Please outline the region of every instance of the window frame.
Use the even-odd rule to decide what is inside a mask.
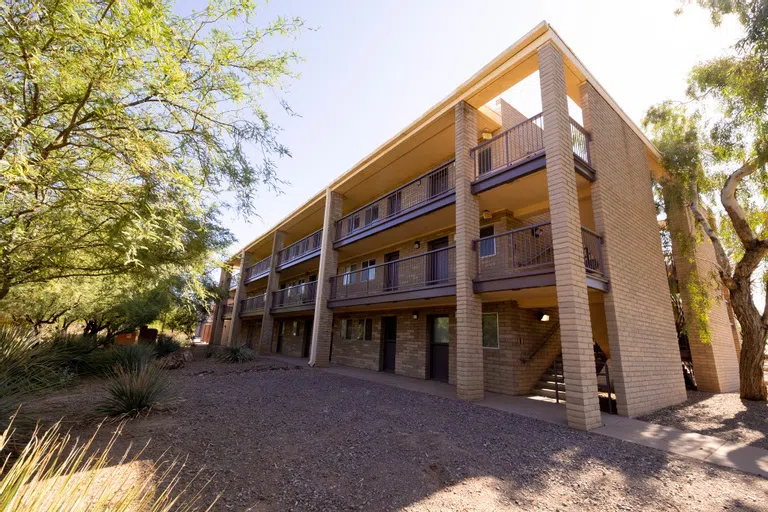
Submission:
[[[376,268],[375,270],[376,260],[374,259],[369,259],[361,262],[360,267],[361,272],[360,275],[360,282],[375,281]]]
[[[483,320],[485,316],[495,315],[496,335],[496,341],[495,346],[486,346],[484,336],[484,332],[481,341],[483,349],[496,350],[500,350],[500,340],[499,317],[499,312],[483,312],[481,316],[481,330],[482,328]]]
[[[490,240],[480,240],[478,250],[481,258],[484,258],[496,256],[497,252],[496,241],[495,237]],[[485,229],[490,229],[494,231],[490,236],[495,236],[495,224],[489,224],[480,228],[480,238],[483,239],[482,232]],[[483,254],[483,250],[484,244],[492,245],[493,249],[493,253]]]

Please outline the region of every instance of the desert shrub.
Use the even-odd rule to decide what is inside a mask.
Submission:
[[[159,334],[155,343],[154,344],[157,353],[157,357],[161,358],[166,356],[169,354],[178,350],[182,347],[181,343],[172,337],[164,334]]]
[[[105,364],[108,364],[110,368],[119,368],[129,372],[134,371],[138,371],[151,364],[156,359],[157,355],[156,348],[152,345],[135,344],[137,345],[120,345],[107,350],[104,355],[106,359]]]
[[[128,367],[116,366],[113,375],[108,378],[106,389],[109,396],[98,406],[97,411],[112,416],[122,416],[127,417],[136,416],[147,411],[153,407],[165,403],[170,397],[170,383],[166,374],[162,369],[150,363],[146,363],[140,367]]]
[[[232,346],[228,347],[225,347],[219,357],[220,360],[227,363],[241,363],[254,360],[256,356],[253,350],[245,346]]]
[[[74,512],[84,510],[99,512],[137,510],[156,512],[179,510],[189,512],[203,509],[198,505],[200,494],[184,497],[186,489],[180,490],[180,466],[178,461],[161,461],[156,467],[167,465],[164,471],[144,473],[133,481],[125,471],[138,460],[138,453],[132,457],[125,454],[115,466],[110,453],[120,433],[119,428],[103,451],[93,449],[94,436],[86,443],[73,442],[68,434],[62,434],[58,424],[45,431],[35,430],[30,441],[21,449],[17,458],[5,466],[0,483],[0,510],[23,512]],[[14,432],[9,425],[0,438],[0,451],[6,450]],[[204,510],[211,510],[212,503]]]
[[[51,341],[51,348],[58,356],[62,364],[66,370],[78,376],[95,375],[102,375],[105,369],[104,365],[105,361],[104,355],[107,351],[102,348],[99,340],[94,336],[74,335],[65,333],[54,336]]]

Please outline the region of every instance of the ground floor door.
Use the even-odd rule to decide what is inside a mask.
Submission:
[[[431,316],[429,319],[430,343],[430,354],[429,358],[430,364],[429,373],[431,379],[443,381],[448,381],[449,377],[449,341],[450,337],[448,316]]]
[[[312,339],[313,320],[309,319],[304,321],[304,335],[303,344],[302,357],[309,358]]]
[[[382,343],[383,347],[382,362],[382,371],[395,372],[396,353],[397,317],[382,317]]]
[[[247,328],[246,346],[253,349],[253,339],[255,335],[256,328],[256,324],[254,323],[248,323]]]

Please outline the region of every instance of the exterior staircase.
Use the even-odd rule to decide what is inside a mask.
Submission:
[[[531,394],[556,400],[558,402],[565,402],[567,395],[563,371],[562,353],[559,353],[550,366],[546,369],[533,389]],[[607,363],[607,357],[596,343],[594,347],[595,355],[595,368],[597,379],[597,389],[601,410],[615,414],[615,396],[609,385],[609,377]]]
[[[565,402],[566,398],[565,384],[564,380],[562,354],[558,354],[552,364],[545,370],[540,379],[532,391],[533,395],[554,399],[560,402]]]

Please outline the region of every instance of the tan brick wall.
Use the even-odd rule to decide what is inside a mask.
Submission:
[[[225,322],[223,318],[222,309],[226,303],[226,298],[216,303],[213,313],[213,322],[211,338],[211,345],[220,345],[226,341],[227,337],[223,330]],[[223,269],[221,271],[219,283],[219,288],[223,289],[225,286],[229,286],[231,274]]]
[[[582,106],[586,128],[592,135],[590,151],[597,178],[593,186],[593,200],[596,230],[604,236],[603,258],[610,280],[610,290],[603,298],[619,415],[636,416],[682,401],[686,398],[665,266],[662,254],[645,145],[589,83],[582,87]]]
[[[380,366],[381,340],[381,316],[367,313],[334,315],[332,353],[331,358],[334,363],[372,370],[379,370]],[[367,318],[372,319],[372,329],[371,340],[345,339],[341,331],[342,319],[351,320],[363,320]]]
[[[312,337],[312,347],[310,357],[310,365],[322,367],[327,366],[329,361],[333,323],[333,311],[327,307],[330,291],[330,277],[336,274],[338,266],[338,252],[332,248],[336,221],[342,217],[342,198],[339,194],[327,189],[325,202],[324,225],[322,236],[320,260],[314,317],[314,323]]]
[[[295,357],[302,357],[304,348],[305,338],[305,322],[309,317],[304,316],[300,317],[285,317],[277,319],[272,339],[271,352],[276,353],[279,333],[277,325],[284,324],[282,342],[280,353],[284,355]],[[294,321],[299,332],[294,335]]]
[[[579,429],[587,430],[601,426],[601,421],[597,393],[591,325],[584,264],[581,231],[581,224],[568,110],[563,57],[552,43],[546,43],[538,49],[538,55],[544,123],[544,143],[547,161],[547,173],[553,241],[558,308],[561,321],[561,343],[563,351],[564,374],[568,393],[566,408],[569,426]]]
[[[499,100],[499,104],[501,112],[502,122],[502,126],[501,130],[504,131],[525,121],[527,117],[516,109],[506,101],[500,98]]]
[[[271,312],[272,300],[272,292],[276,291],[279,287],[280,274],[276,272],[277,257],[277,253],[283,248],[285,236],[282,231],[276,231],[274,235],[270,265],[269,275],[268,275],[265,300],[265,309],[262,322],[262,328],[260,334],[258,350],[263,354],[271,352],[272,341],[274,337],[274,318]]]
[[[461,102],[455,106],[456,233],[456,279],[457,283],[456,304],[456,374],[457,396],[462,400],[478,400],[484,398],[483,385],[483,361],[481,317],[481,303],[479,297],[474,294],[472,280],[476,273],[476,254],[472,249],[472,242],[479,237],[479,220],[480,215],[478,198],[471,193],[471,183],[474,179],[474,167],[469,152],[477,143],[477,111],[467,103]]]
[[[483,348],[485,387],[486,391],[515,395],[528,394],[546,369],[560,352],[560,338],[559,331],[555,332],[530,361],[523,363],[521,357],[528,356],[555,328],[558,318],[556,310],[547,310],[551,317],[550,322],[540,322],[538,316],[539,310],[521,309],[514,302],[507,301],[503,302],[483,304],[483,313],[497,313],[499,326],[499,349]]]
[[[710,392],[731,392],[739,390],[739,379],[737,342],[733,332],[729,306],[723,294],[718,275],[714,248],[708,238],[703,234],[688,210],[671,198],[668,191],[665,195],[669,230],[672,235],[672,249],[687,328],[695,379],[699,390]],[[707,314],[711,343],[705,343],[706,337],[695,320],[696,315],[691,306],[691,295],[689,289],[690,278],[697,275],[701,286],[705,287],[708,295],[712,300],[711,307]],[[697,244],[692,243],[691,237],[696,237],[702,241]]]

